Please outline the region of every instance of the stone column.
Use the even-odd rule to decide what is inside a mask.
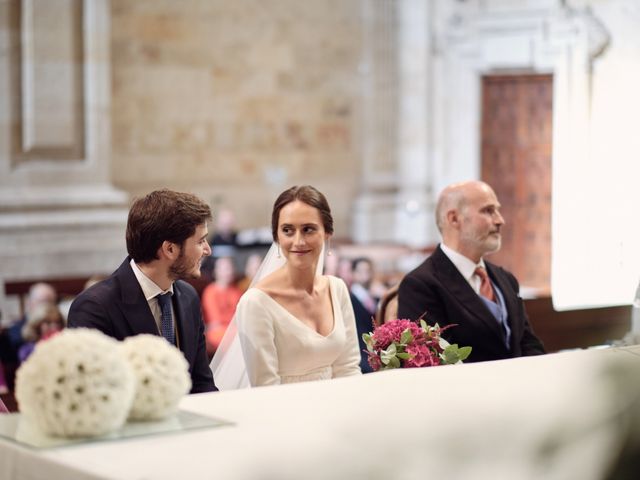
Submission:
[[[108,0],[1,0],[0,5],[0,266],[0,305],[5,319],[15,313],[16,304],[6,299],[4,286],[7,281],[86,276],[109,273],[115,269],[126,253],[124,238],[128,199],[126,194],[113,188],[110,182],[110,13]]]
[[[428,127],[430,58],[429,12],[431,4],[420,0],[408,0],[400,2],[385,0],[377,2],[363,1],[363,19],[365,27],[364,54],[361,69],[363,76],[363,142],[361,190],[355,204],[353,237],[358,242],[397,242],[417,247],[422,247],[434,242],[432,205],[429,181]]]
[[[421,0],[407,0],[399,2],[398,37],[399,81],[398,142],[398,168],[399,190],[396,201],[396,225],[395,240],[416,247],[423,247],[436,242],[438,237],[433,218],[433,206],[430,178],[430,135],[431,131],[429,123],[432,87],[431,83],[431,13],[432,3]]]
[[[397,166],[397,122],[397,97],[398,93],[397,74],[396,23],[396,2],[389,0],[376,1],[362,0],[363,37],[363,55],[360,67],[362,82],[362,163],[359,194],[355,202],[353,216],[353,240],[359,243],[395,240],[395,223],[396,198],[398,190],[396,170]]]

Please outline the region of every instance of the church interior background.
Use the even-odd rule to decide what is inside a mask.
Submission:
[[[380,254],[384,269],[405,271],[439,241],[432,213],[439,190],[451,182],[480,177],[494,186],[506,214],[505,246],[494,260],[515,272],[530,297],[546,299],[554,312],[609,306],[607,319],[592,315],[578,327],[567,317],[567,328],[593,328],[600,321],[613,322],[617,333],[628,330],[630,307],[640,275],[640,229],[636,220],[640,109],[640,4],[632,0],[252,0],[224,1],[214,0],[0,0],[0,308],[6,321],[19,311],[19,299],[4,288],[12,283],[54,278],[83,277],[112,272],[126,254],[123,233],[130,200],[162,186],[195,193],[210,202],[214,212],[231,207],[242,230],[267,226],[273,200],[280,191],[294,184],[313,184],[327,195],[335,216],[337,245],[358,246]]]

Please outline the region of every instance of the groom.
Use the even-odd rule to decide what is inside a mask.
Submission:
[[[200,278],[201,261],[212,253],[207,240],[207,223],[212,218],[209,206],[193,195],[164,189],[153,192],[135,201],[129,213],[126,234],[126,242],[129,255],[112,275],[81,293],[72,303],[68,317],[68,326],[94,328],[119,340],[142,333],[164,336],[168,342],[179,348],[188,362],[192,385],[191,393],[217,391],[207,358],[200,302],[196,290],[184,280]]]

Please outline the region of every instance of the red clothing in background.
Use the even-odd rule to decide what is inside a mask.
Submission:
[[[219,345],[224,333],[234,314],[237,304],[243,292],[233,284],[227,287],[221,287],[214,282],[210,284],[204,289],[201,300],[206,333],[207,344],[207,349],[211,351],[215,350]]]

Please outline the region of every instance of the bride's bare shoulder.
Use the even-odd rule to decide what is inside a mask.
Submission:
[[[266,293],[271,295],[276,292],[282,288],[282,284],[281,275],[279,271],[275,271],[262,279],[254,285],[254,287]]]

